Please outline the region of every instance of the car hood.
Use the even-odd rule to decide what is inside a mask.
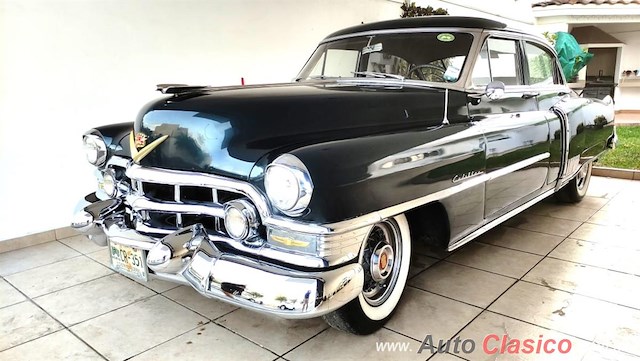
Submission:
[[[449,104],[448,119],[462,118],[466,111],[466,99],[462,93],[440,89],[402,85],[396,83],[326,82],[299,83],[223,88],[209,88],[153,101],[144,107],[135,122],[136,143],[141,148],[164,136],[169,136],[139,162],[144,166],[212,173],[247,180],[256,162],[267,155],[276,155],[302,146],[343,139],[398,132],[441,125],[445,116],[445,102]]]

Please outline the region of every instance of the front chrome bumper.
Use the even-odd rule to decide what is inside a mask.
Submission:
[[[364,278],[362,266],[354,263],[328,269],[315,269],[309,272],[304,272],[281,265],[245,256],[224,252],[215,244],[220,242],[219,237],[208,235],[200,225],[184,228],[159,240],[151,238],[125,226],[124,217],[125,208],[120,200],[100,201],[88,195],[79,205],[72,224],[75,229],[86,234],[97,244],[106,246],[110,241],[147,251],[147,261],[151,276],[168,281],[190,285],[204,296],[217,299],[242,307],[287,318],[310,318],[320,316],[337,309],[357,297],[362,290]]]

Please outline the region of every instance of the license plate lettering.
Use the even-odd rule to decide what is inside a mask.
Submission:
[[[110,254],[112,267],[117,271],[127,276],[147,281],[147,270],[144,258],[144,251],[113,242],[111,242],[110,247],[111,251]]]

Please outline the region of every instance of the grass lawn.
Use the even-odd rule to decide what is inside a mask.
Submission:
[[[598,165],[607,167],[629,169],[640,169],[640,126],[618,126],[617,131],[618,141],[616,149],[610,151],[603,157],[599,160]]]

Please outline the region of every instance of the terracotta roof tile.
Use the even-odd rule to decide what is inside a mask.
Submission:
[[[610,5],[624,5],[631,4],[640,5],[640,0],[548,0],[544,1],[539,1],[532,4],[532,7],[541,7],[557,5],[572,5],[576,4],[587,5],[599,5],[603,4]]]

